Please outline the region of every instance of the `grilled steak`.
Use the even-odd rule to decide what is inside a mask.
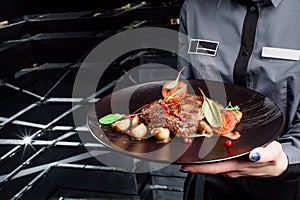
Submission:
[[[177,136],[187,136],[193,134],[197,132],[198,128],[199,121],[203,119],[204,117],[202,112],[201,107],[203,100],[201,96],[187,94],[185,98],[176,103],[168,104],[168,108],[164,108],[161,104],[161,100],[158,100],[151,103],[145,108],[142,110],[141,117],[146,125],[151,129],[160,127],[167,128],[171,131],[170,132]]]

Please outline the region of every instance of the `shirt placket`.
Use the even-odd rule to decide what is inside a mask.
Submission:
[[[244,86],[247,86],[247,70],[249,61],[253,51],[255,41],[256,29],[259,16],[258,7],[254,4],[249,4],[251,5],[247,5],[247,12],[245,17],[244,20],[242,32],[240,48],[238,54],[237,58],[235,62],[233,74],[234,83]]]

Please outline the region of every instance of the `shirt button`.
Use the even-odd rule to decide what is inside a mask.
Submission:
[[[250,9],[251,12],[255,12],[256,8],[257,7],[252,6]]]
[[[249,54],[250,53],[246,50],[243,50],[242,52],[242,56],[248,56]]]

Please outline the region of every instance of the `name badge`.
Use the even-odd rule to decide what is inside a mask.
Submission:
[[[191,39],[189,45],[188,53],[191,54],[199,54],[203,55],[214,56],[216,55],[219,44],[219,42],[209,40],[197,39]]]
[[[289,60],[293,60],[297,61],[300,60],[300,50],[287,49],[281,48],[267,47],[263,47],[261,56],[263,57],[270,58],[282,59]]]

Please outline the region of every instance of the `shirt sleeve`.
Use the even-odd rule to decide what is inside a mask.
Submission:
[[[298,104],[297,107],[297,111],[293,120],[286,133],[281,137],[278,140],[282,145],[283,150],[286,154],[288,158],[289,162],[289,164],[300,164],[300,108]]]

